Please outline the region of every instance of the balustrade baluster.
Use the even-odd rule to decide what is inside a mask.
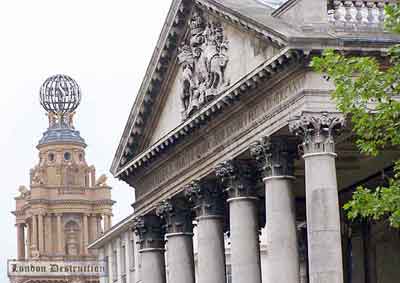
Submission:
[[[334,21],[336,22],[340,22],[342,17],[340,9],[342,5],[342,1],[338,1],[336,0],[333,2],[334,6],[334,12],[335,10],[334,17]]]
[[[345,16],[345,21],[347,22],[351,22],[353,17],[352,18],[351,9],[353,6],[353,2],[351,1],[345,1],[344,3],[345,11],[346,9]]]
[[[362,23],[363,17],[362,11],[364,4],[363,6],[363,1],[356,1],[354,5],[357,11],[356,18],[356,19],[358,23]]]
[[[368,9],[368,14],[367,19],[369,24],[374,23],[374,19],[375,17],[374,18],[373,8],[375,7],[375,3],[370,1],[369,0],[366,4],[366,6]]]

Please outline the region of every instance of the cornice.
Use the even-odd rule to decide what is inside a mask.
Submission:
[[[177,142],[191,134],[214,117],[224,110],[236,104],[241,96],[246,95],[247,90],[255,88],[263,81],[272,77],[291,64],[299,61],[303,59],[304,55],[302,51],[285,48],[278,54],[270,59],[227,89],[224,93],[189,119],[176,128],[155,144],[143,152],[117,172],[114,173],[116,177],[123,179],[135,170],[150,162],[171,147]]]
[[[115,201],[107,199],[101,200],[87,200],[79,199],[81,200],[71,199],[56,200],[40,199],[35,199],[30,202],[30,205],[34,205],[41,204],[51,205],[66,204],[66,205],[73,204],[95,205],[111,205],[111,206],[116,203]]]

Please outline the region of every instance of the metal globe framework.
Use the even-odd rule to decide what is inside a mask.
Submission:
[[[81,101],[81,91],[79,86],[75,80],[70,77],[66,75],[54,75],[45,80],[40,89],[40,103],[47,112],[56,114],[62,116],[67,113],[71,113],[75,111],[79,105]]]

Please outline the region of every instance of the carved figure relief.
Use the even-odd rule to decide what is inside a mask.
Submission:
[[[202,11],[198,9],[195,9],[189,23],[190,29],[189,39],[179,50],[178,59],[182,69],[181,85],[182,85],[181,99],[183,107],[183,118],[184,120],[206,103],[214,99],[223,88],[229,85],[229,81],[225,77],[225,70],[228,63],[228,57],[226,53],[228,49],[228,42],[224,36],[224,31],[221,23],[206,21]]]

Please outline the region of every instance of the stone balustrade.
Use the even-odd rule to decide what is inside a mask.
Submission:
[[[386,0],[364,1],[360,0],[356,1],[338,0],[330,1],[329,9],[329,18],[331,23],[336,26],[340,26],[356,28],[376,28],[383,29],[384,25],[385,15],[385,5],[398,2],[393,0]]]

